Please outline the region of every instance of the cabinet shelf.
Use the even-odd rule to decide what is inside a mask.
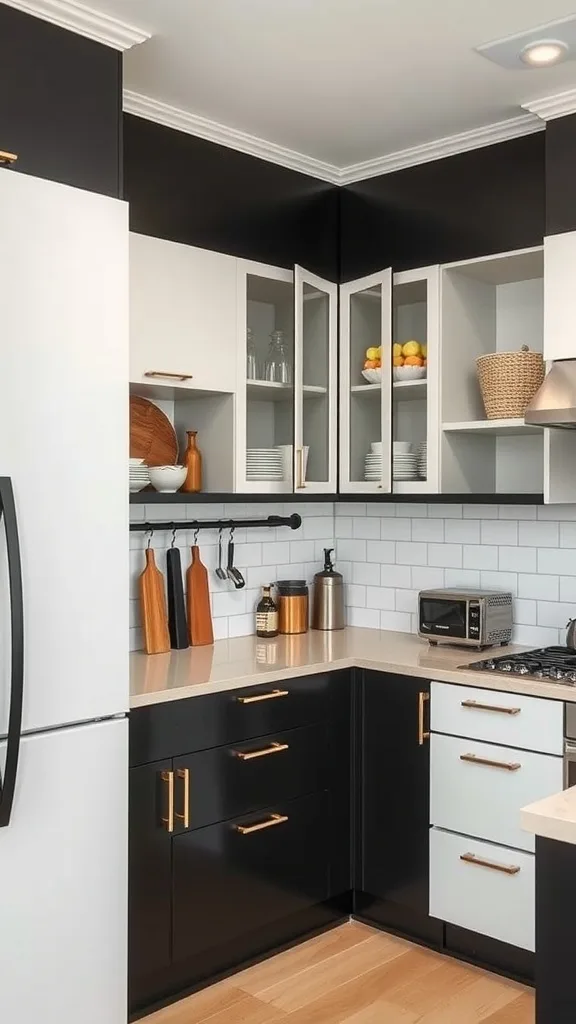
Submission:
[[[247,380],[247,395],[249,399],[264,401],[286,401],[291,399],[294,393],[294,388],[292,384],[257,380]],[[303,385],[304,398],[311,398],[327,394],[327,389],[324,387],[311,385]]]
[[[541,426],[526,424],[522,418],[513,418],[509,419],[497,419],[444,423],[442,429],[446,433],[473,434],[492,437],[497,436],[510,436],[540,433],[544,430]]]
[[[427,381],[425,378],[420,380],[395,382],[393,384],[393,393],[395,401],[401,401],[424,400],[427,395]],[[381,386],[379,382],[373,384],[355,385],[351,387],[351,394],[357,394],[376,395],[381,393]]]

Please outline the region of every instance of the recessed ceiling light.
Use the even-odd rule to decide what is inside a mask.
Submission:
[[[521,50],[520,57],[523,62],[533,67],[547,67],[561,62],[567,57],[569,47],[564,43],[558,40],[542,39],[530,43]]]

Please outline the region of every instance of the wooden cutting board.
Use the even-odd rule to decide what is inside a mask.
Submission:
[[[140,577],[139,583],[141,610],[141,617],[144,645],[147,654],[167,653],[170,649],[170,642],[163,576],[155,564],[154,552],[152,548],[146,548],[146,566]]]
[[[187,571],[187,608],[190,643],[195,647],[214,643],[207,570],[200,560],[199,546],[194,545],[192,549],[192,562]]]
[[[152,401],[136,396],[130,396],[130,458],[143,458],[148,466],[173,465],[177,462],[178,452],[178,444],[175,431],[167,416]]]

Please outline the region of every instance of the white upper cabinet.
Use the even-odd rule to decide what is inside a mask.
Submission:
[[[295,491],[317,493],[335,493],[337,485],[337,344],[338,286],[314,275],[296,265],[294,278],[295,290],[294,347],[295,365],[295,417],[294,421],[295,455]]]
[[[547,236],[544,242],[544,359],[549,360],[576,359],[576,231]]]
[[[236,258],[227,255],[164,240],[132,233],[130,237],[130,382],[135,383],[203,391],[234,392],[236,388],[237,298],[236,287]]]

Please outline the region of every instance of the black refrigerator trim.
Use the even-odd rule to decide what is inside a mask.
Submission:
[[[3,781],[0,777],[0,827],[9,826],[15,791],[18,766],[21,735],[24,681],[24,623],[22,574],[18,528],[13,489],[11,479],[7,477],[0,477],[0,518],[4,517],[7,551],[10,598],[11,640],[11,670],[10,697],[6,757]]]

